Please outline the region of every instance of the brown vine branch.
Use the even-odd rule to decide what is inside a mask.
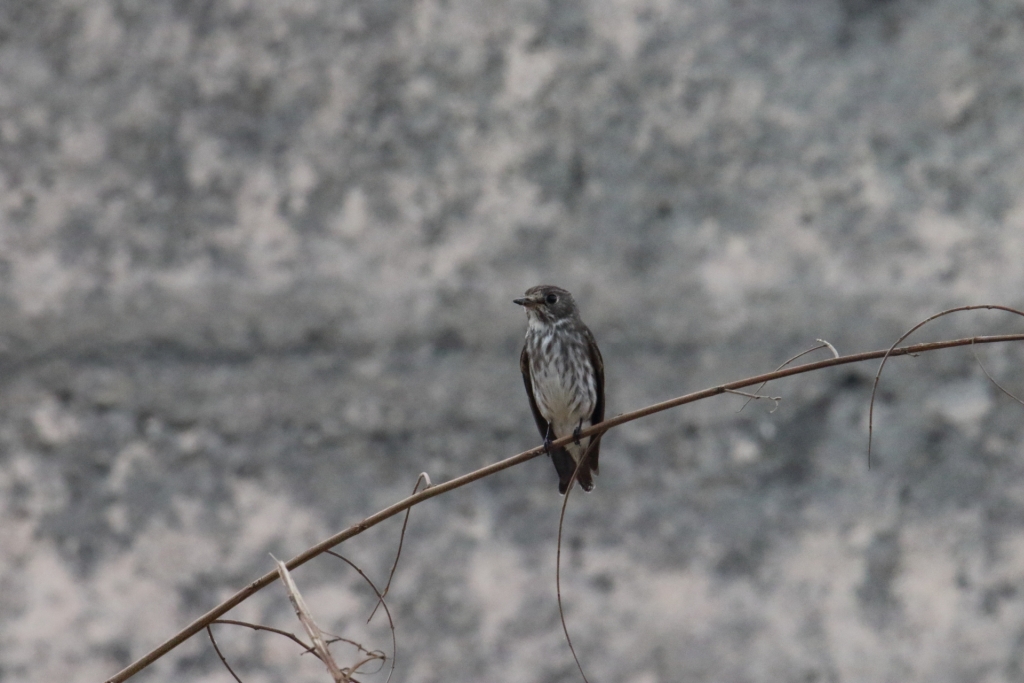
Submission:
[[[242,681],[232,668],[221,651],[213,634],[212,629],[212,624],[208,624],[205,629],[207,632],[212,645],[223,666],[224,666],[237,683],[243,683]]]
[[[285,637],[291,640],[304,649],[304,653],[310,653],[316,655],[315,650],[292,633],[276,628],[258,624],[236,620],[222,619],[217,619],[210,623],[215,624],[222,624],[240,626],[248,628],[257,631],[264,631],[277,634]]]
[[[397,638],[396,631],[393,619],[387,604],[384,600],[384,595],[361,569],[354,563],[338,553],[328,549],[326,553],[343,561],[358,573],[369,585],[378,599],[378,604],[383,606],[389,625],[392,638],[393,652],[391,660],[391,669],[386,683],[389,683],[393,675],[397,661]],[[368,654],[372,654],[356,643],[355,645],[361,650]],[[425,473],[420,475],[421,480],[425,476]],[[417,488],[419,483],[420,479],[417,479]],[[405,520],[408,521],[408,513]],[[427,477],[428,484],[429,486],[429,477]],[[403,524],[403,534],[405,527]]]
[[[917,344],[906,347],[872,351],[798,365],[694,392],[611,418],[581,431],[579,437],[602,433],[619,425],[690,403],[765,382],[832,367],[878,359],[915,354],[967,345],[1024,341],[1024,334],[989,335]],[[524,462],[544,454],[544,446],[539,446],[411,495],[343,530],[301,553],[286,563],[287,569],[295,569],[337,545],[422,502]],[[192,622],[166,641],[110,678],[106,683],[122,683],[204,629],[209,624],[260,590],[277,580],[278,572],[272,571],[252,582],[229,598]],[[565,446],[575,437],[571,435],[552,442],[551,447]],[[977,308],[998,308],[990,306]]]
[[[781,396],[768,396],[755,393],[751,393],[733,389],[727,389],[726,392],[737,395],[747,397],[747,401],[744,403],[744,407],[749,402],[754,400],[767,399],[772,401],[774,405],[768,412],[773,413],[777,410],[781,402],[782,398]]]
[[[378,593],[378,601],[367,620],[367,624],[371,621],[377,610],[383,603],[384,598],[388,593],[400,559],[411,511],[411,508],[406,510],[406,514],[402,526],[397,552],[384,589]],[[417,479],[412,494],[416,494],[419,489],[420,484],[424,483],[425,487],[429,488],[432,484],[429,476],[426,472],[422,472]]]
[[[891,356],[904,355],[895,353],[896,347],[916,331],[936,319],[955,313],[974,310],[998,310],[1024,317],[1024,312],[1010,307],[993,304],[983,304],[979,305],[967,305],[945,310],[928,317],[913,326],[893,343],[889,350],[882,355],[882,359],[875,377],[869,407],[868,434],[867,466],[870,471],[872,448],[874,407],[878,386],[882,373],[887,361]],[[970,338],[965,342],[972,346],[972,353],[975,341],[984,338]],[[916,347],[906,347],[911,349]]]
[[[588,460],[591,453],[597,446],[600,440],[600,435],[591,440],[583,455],[579,459],[575,469],[569,481],[562,503],[559,520],[556,549],[556,593],[558,609],[562,627],[569,648],[584,682],[589,683],[573,645],[568,629],[562,600],[560,579],[562,543],[565,515],[570,495],[578,478],[579,473],[583,467],[589,467]]]
[[[828,348],[832,353],[834,358],[839,358],[840,355],[833,345],[827,341],[822,339],[815,339],[819,344],[796,355],[787,360],[777,367],[776,370],[781,370],[800,358],[820,349]],[[754,391],[755,396],[750,396],[737,412],[741,412],[759,393],[767,383],[767,381],[761,383]]]
[[[1024,406],[1024,401],[1011,392],[1000,384],[988,371],[978,355],[972,344],[971,350],[977,363],[990,382],[1004,394],[1018,403]]]

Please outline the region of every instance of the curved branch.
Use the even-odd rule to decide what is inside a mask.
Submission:
[[[798,365],[713,387],[681,396],[628,413],[621,414],[580,431],[578,435],[571,435],[552,441],[551,447],[565,446],[576,438],[599,434],[619,425],[679,406],[764,382],[832,367],[870,360],[915,354],[967,345],[1024,341],[1024,334],[980,336],[918,344],[905,347],[865,352]],[[288,570],[295,569],[340,543],[424,501],[532,459],[546,453],[543,445],[534,448],[416,493],[370,516],[308,549],[286,563]],[[121,683],[145,668],[202,630],[209,624],[260,590],[278,580],[277,571],[271,571],[251,583],[217,606],[195,620],[172,637],[109,679],[105,683]]]
[[[581,663],[573,645],[571,639],[566,621],[561,592],[561,559],[564,522],[568,501],[581,468],[588,466],[587,459],[599,440],[599,438],[592,439],[583,455],[578,461],[569,482],[563,498],[559,520],[556,550],[556,592],[559,615],[566,641],[584,682],[589,683],[589,679],[585,675]]]
[[[955,313],[976,310],[998,310],[1011,313],[1018,316],[1024,317],[1024,312],[1005,306],[993,304],[982,304],[980,305],[966,305],[942,311],[927,318],[917,323],[894,342],[887,353],[882,356],[882,360],[875,377],[869,407],[868,434],[867,465],[870,470],[872,449],[874,408],[878,387],[882,372],[889,357],[896,355],[894,351],[896,347],[916,331],[934,320]]]

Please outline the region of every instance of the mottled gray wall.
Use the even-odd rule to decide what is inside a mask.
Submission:
[[[421,470],[438,482],[538,444],[516,367],[525,316],[510,300],[541,281],[573,290],[606,358],[610,414],[771,368],[824,337],[844,353],[885,347],[914,321],[950,305],[991,302],[1024,307],[1024,7],[1019,0],[295,0],[2,0],[0,23],[0,676],[2,681],[101,681],[271,566],[268,552],[284,558],[408,493]],[[865,471],[867,404],[874,364],[803,376],[768,388],[784,398],[778,410],[727,396],[634,423],[607,434],[596,492],[570,500],[563,591],[575,645],[593,681],[997,683],[1024,679],[1024,409],[991,386],[970,351],[960,349],[890,363],[876,412],[876,469]],[[390,601],[400,636],[397,681],[579,681],[559,627],[553,586],[558,497],[553,467],[541,458],[416,508]],[[321,621],[335,632],[387,649],[391,641],[361,580],[334,559],[320,559],[295,574]],[[248,683],[327,680],[321,666],[282,639],[221,626],[222,648]],[[196,638],[137,678],[142,681],[229,681],[205,638]],[[377,580],[385,577],[400,526],[394,520],[341,548]],[[922,334],[931,337],[1022,330],[1022,321],[993,313],[965,315]],[[248,601],[231,616],[298,630],[279,588]],[[1024,393],[1021,346],[978,349],[989,372]]]

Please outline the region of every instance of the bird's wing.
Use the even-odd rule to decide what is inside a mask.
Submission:
[[[590,359],[594,369],[596,398],[595,406],[590,419],[592,425],[602,422],[604,418],[605,408],[604,367],[601,354],[591,331],[584,326],[583,330],[588,342],[587,346],[590,351]],[[599,450],[600,446],[599,437],[594,444],[588,459],[590,467],[595,473],[599,473]]]
[[[542,438],[546,438],[548,434],[548,422],[544,419],[539,410],[535,399],[534,392],[530,375],[528,348],[524,345],[521,353],[520,362],[520,367],[530,406],[536,424]]]

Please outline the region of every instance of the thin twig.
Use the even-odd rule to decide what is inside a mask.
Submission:
[[[345,557],[332,550],[327,550],[326,553],[335,557],[343,561],[356,571],[369,585],[378,598],[378,604],[382,605],[388,620],[393,642],[393,653],[391,663],[391,669],[387,681],[389,683],[394,672],[397,660],[397,644],[396,631],[392,616],[381,592],[377,589],[375,585],[363,571],[356,565]],[[357,645],[361,649],[366,652],[362,647]]]
[[[914,332],[930,322],[941,317],[955,313],[972,310],[1000,310],[1024,317],[1024,312],[1006,306],[990,304],[986,305],[970,305],[952,308],[933,315],[913,326],[898,339],[893,344],[882,356],[881,362],[875,377],[869,407],[869,434],[867,454],[867,466],[870,471],[871,462],[873,431],[873,412],[878,385],[884,367],[889,357],[896,355],[896,347]],[[931,350],[932,346],[927,344],[921,344],[906,348],[900,355],[912,355],[927,350]],[[973,347],[975,343],[984,343],[985,337],[975,337],[958,340],[958,345],[964,345],[969,344]],[[1001,335],[1005,337],[1014,335]]]
[[[834,347],[828,342],[821,339],[816,339],[821,343],[794,356],[782,363],[776,370],[781,370],[794,361],[817,350],[824,348],[829,348],[833,353],[835,358],[839,357]],[[766,380],[759,385],[754,393],[757,394],[764,388],[768,381]],[[755,397],[751,397],[745,402],[737,412],[741,412],[750,402]]]
[[[341,642],[356,648],[360,652],[376,659],[386,660],[386,655],[380,650],[371,651],[367,649],[361,644],[356,641],[334,634],[322,629],[322,632],[328,637],[326,641],[328,645]]]
[[[773,413],[777,410],[782,399],[782,397],[776,397],[744,392],[739,390],[727,389],[725,393],[729,393],[747,397],[748,401],[743,404],[745,405],[752,400],[768,399],[774,402],[774,406],[768,413]]]
[[[217,619],[210,623],[215,624],[223,624],[241,626],[260,631],[268,631],[288,638],[302,647],[306,652],[317,656],[315,649],[303,641],[292,633],[268,626],[235,620],[225,619]]]
[[[565,637],[576,664],[585,683],[589,683],[571,640],[568,629],[562,601],[560,579],[561,555],[564,520],[570,494],[574,487],[575,482],[582,467],[589,466],[587,462],[590,454],[601,437],[599,436],[592,439],[584,453],[577,463],[576,467],[569,481],[562,503],[559,520],[556,549],[556,595],[559,614]]]
[[[324,634],[315,620],[295,582],[285,564],[271,555],[278,570],[279,576],[286,589],[289,599],[300,622],[309,637],[317,654],[330,673],[335,683],[349,683],[351,677],[343,672],[334,659],[324,638]]]
[[[341,642],[351,646],[357,650],[373,659],[379,660],[383,662],[388,660],[386,653],[379,649],[373,650],[369,650],[359,642],[338,635],[324,630],[323,633],[329,637],[327,641],[328,645]]]
[[[985,367],[972,343],[971,350],[977,363],[991,383],[995,385],[1000,391],[1015,401],[1023,405],[1024,405],[1024,401],[1023,401],[1000,384],[988,371]]]
[[[387,582],[382,592],[378,593],[378,601],[367,620],[367,624],[371,621],[378,608],[383,602],[384,597],[388,594],[392,581],[398,565],[402,550],[407,527],[411,512],[411,508],[406,510],[401,532],[400,539],[395,559],[391,568]],[[429,475],[423,471],[418,477],[413,490],[412,494],[416,494],[419,488],[420,482],[425,482],[425,488],[432,486]]]
[[[824,339],[819,338],[815,339],[829,349],[832,353],[834,358],[839,358],[840,355],[836,348],[829,342]]]
[[[371,655],[363,659],[354,666],[350,668],[342,669],[350,681],[354,683],[359,683],[353,676],[358,673],[360,668],[369,662],[380,661],[380,657],[376,656],[372,652]],[[373,671],[371,675],[377,673]]]
[[[229,664],[219,648],[212,631],[211,625],[207,625],[206,630],[212,645],[217,655],[224,666],[230,673],[237,683],[243,683],[242,681]]]
[[[892,348],[842,356],[791,367],[704,389],[619,415],[582,430],[578,437],[590,436],[647,416],[724,393],[729,389],[740,389],[768,381],[833,367],[883,358],[914,354],[967,345],[1024,341],[1024,334],[981,336],[917,344],[903,348]],[[290,569],[295,569],[337,545],[398,514],[413,506],[544,454],[546,448],[538,446],[531,449],[434,486],[401,500],[322,541],[291,559],[286,566]],[[167,640],[110,678],[106,683],[121,683],[153,663],[205,628],[209,624],[277,579],[277,572],[269,572],[196,619]],[[550,446],[556,448],[570,443],[576,435],[568,435],[552,442]]]

